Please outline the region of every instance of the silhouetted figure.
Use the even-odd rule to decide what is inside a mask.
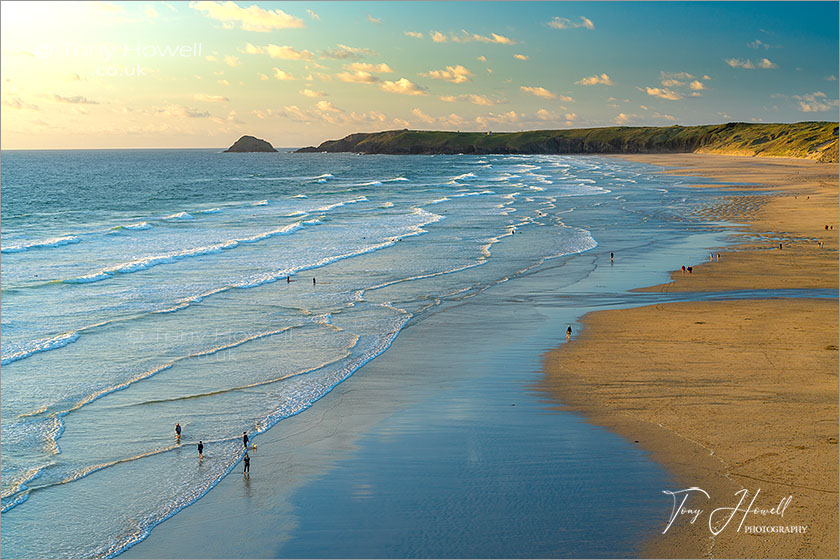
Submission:
[[[243,431],[243,444],[246,449],[248,446],[249,437],[248,437],[247,433]]]
[[[572,331],[571,325],[569,324],[567,328],[566,333],[567,339],[571,337]]]
[[[313,278],[312,282],[314,286],[316,284],[316,280],[313,276]]]
[[[247,452],[246,452],[243,459],[244,465],[243,475],[250,472],[250,458]]]
[[[693,268],[694,267],[689,266],[688,265],[687,270],[691,275]]]
[[[610,254],[610,260],[612,264],[614,258],[614,254],[612,251]]]
[[[180,439],[182,430],[180,424],[178,423],[176,423],[175,429],[176,435],[176,439]]]
[[[684,264],[682,267],[682,273],[685,274],[686,270],[686,268]]]
[[[286,282],[289,283],[290,283],[290,276],[287,276],[286,278]]]
[[[204,458],[203,457],[203,452],[204,446],[201,440],[200,440],[197,447],[198,449],[198,454],[200,459]]]

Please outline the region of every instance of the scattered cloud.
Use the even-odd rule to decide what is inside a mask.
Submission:
[[[484,62],[488,61],[487,60],[485,56],[483,55],[479,56],[475,59]]]
[[[271,58],[287,60],[311,60],[314,56],[313,52],[306,50],[299,51],[289,46],[281,46],[270,44],[263,47],[247,43],[244,50],[248,54],[268,54]]]
[[[654,118],[658,118],[660,119],[669,121],[674,122],[678,120],[677,118],[671,115],[663,114],[656,112],[655,112],[651,114]]]
[[[585,77],[574,83],[580,85],[613,85],[611,78],[605,73],[599,75],[601,76],[596,75]]]
[[[221,85],[228,86],[231,84],[225,79],[221,79],[216,81],[218,82],[217,83]]]
[[[261,81],[265,81],[269,80],[269,78],[266,74],[262,73],[258,73],[258,75]]]
[[[520,89],[521,91],[540,97],[548,99],[553,99],[557,97],[557,94],[551,92],[545,88],[541,87],[529,86],[521,86]]]
[[[8,97],[2,99],[2,105],[12,108],[19,109],[39,110],[39,106],[25,102],[19,97]]]
[[[186,118],[208,118],[212,115],[208,112],[204,112],[181,105],[171,104],[157,110],[157,112],[167,117]]]
[[[340,44],[335,48],[321,52],[321,58],[346,59],[359,59],[365,56],[378,54],[376,52],[370,49],[353,47],[346,45]]]
[[[758,49],[762,48],[766,50],[771,48],[770,45],[758,39],[755,40],[747,44],[750,48]]]
[[[315,91],[307,88],[300,91],[301,94],[307,97],[313,98],[324,97],[328,94],[323,92]]]
[[[330,101],[323,100],[316,102],[316,106],[319,110],[329,112],[342,112],[342,110],[334,106]]]
[[[311,19],[316,21],[320,20],[320,16],[317,13],[310,9],[307,9],[306,11],[310,18]]]
[[[447,66],[445,70],[430,70],[429,72],[420,74],[421,76],[449,81],[453,83],[461,83],[469,81],[471,76],[473,76],[472,72],[460,64],[456,66]]]
[[[405,78],[401,78],[400,80],[394,81],[389,81],[387,80],[382,83],[380,87],[387,92],[408,95],[426,95],[425,87],[423,88]]]
[[[215,103],[228,102],[230,101],[229,98],[223,96],[203,94],[196,94],[192,97],[195,101]]]
[[[621,125],[627,124],[630,120],[631,116],[624,113],[619,113],[614,119],[614,123]]]
[[[837,81],[837,76],[833,75],[829,75],[824,78],[827,81]]]
[[[405,34],[405,35],[410,37],[422,39],[425,35],[421,32],[407,31],[403,33]]]
[[[464,95],[452,96],[441,96],[440,99],[446,102],[467,102],[478,105],[486,106],[490,106],[505,102],[506,101],[495,101],[484,95],[472,94],[462,94]]]
[[[666,88],[659,88],[645,87],[643,91],[646,91],[647,94],[653,96],[668,100],[680,100],[684,98],[682,94]]]
[[[450,115],[443,117],[439,119],[441,123],[448,125],[452,127],[461,127],[467,123],[465,119],[455,113],[451,113]]]
[[[695,91],[699,91],[705,89],[704,85],[701,81],[697,80],[693,80],[689,85],[690,89]]]
[[[425,113],[419,108],[415,108],[411,111],[412,114],[423,122],[429,124],[435,122],[435,118]]]
[[[561,122],[566,126],[573,126],[578,114],[569,112],[561,115],[552,112],[545,109],[540,109],[535,114],[536,118],[541,121]]]
[[[278,9],[272,10],[265,10],[254,4],[245,9],[232,1],[219,2],[213,1],[193,1],[188,5],[194,9],[204,13],[207,17],[222,22],[226,29],[233,29],[237,24],[245,31],[268,32],[279,29],[298,28],[304,27],[303,20]]]
[[[591,30],[594,29],[594,24],[588,18],[581,16],[579,21],[573,21],[569,19],[556,16],[546,24],[549,26],[556,29],[564,29],[583,28]]]
[[[274,66],[273,71],[273,75],[275,79],[283,81],[288,81],[295,80],[295,77],[291,74],[284,71]]]
[[[370,72],[358,70],[360,71],[338,73],[336,76],[341,81],[353,83],[374,83],[379,81],[379,77],[372,75]]]
[[[372,23],[379,25],[383,22],[382,21],[381,18],[374,18],[371,14],[367,14],[367,20]]]
[[[225,56],[224,58],[224,62],[228,64],[229,66],[234,67],[238,66],[242,63],[241,62],[239,58],[231,55],[232,56]]]
[[[488,35],[483,35],[472,33],[462,29],[459,33],[451,32],[448,36],[443,33],[437,31],[431,32],[432,41],[440,43],[450,41],[458,43],[478,42],[487,43],[493,43],[509,45],[516,44],[517,41],[502,35],[492,32]]]
[[[799,109],[803,112],[811,112],[834,111],[840,106],[840,102],[836,99],[828,99],[827,95],[820,91],[818,91],[810,94],[801,95],[793,95],[792,97],[798,100]]]
[[[73,104],[99,104],[99,102],[87,99],[86,97],[80,96],[75,96],[67,97],[56,94],[49,94],[48,97],[54,101],[62,103]]]
[[[376,64],[356,62],[344,66],[348,69],[352,71],[372,72],[385,73],[390,73],[394,71],[385,63]]]
[[[777,68],[778,66],[766,58],[762,58],[754,64],[750,59],[743,60],[736,58],[729,58],[724,61],[731,67],[736,68],[753,69],[757,68],[768,69]]]
[[[521,54],[515,54],[512,56],[516,59],[521,60],[523,61],[528,60],[529,57],[527,55]]]

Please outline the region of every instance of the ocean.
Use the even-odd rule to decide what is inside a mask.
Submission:
[[[687,178],[660,174],[654,166],[601,157],[538,155],[387,156],[344,154],[226,154],[216,150],[82,150],[78,151],[10,151],[2,154],[2,547],[5,557],[84,557],[117,555],[146,538],[152,529],[213,490],[241,461],[243,430],[259,445],[261,434],[310,408],[330,405],[323,397],[385,352],[406,329],[440,321],[439,311],[451,305],[468,305],[490,291],[526,289],[529,277],[546,267],[566,263],[570,274],[556,288],[581,282],[606,262],[585,257],[612,251],[624,261],[655,254],[684,255],[686,262],[667,263],[658,270],[629,269],[609,287],[591,285],[592,297],[608,298],[701,257],[721,241],[720,224],[708,224],[697,211],[721,193],[713,189],[690,189]],[[628,553],[609,544],[633,539],[607,526],[598,536],[620,556]],[[446,549],[420,547],[404,554],[446,556]],[[598,440],[600,431],[574,420],[582,436]],[[423,386],[424,374],[420,371],[405,383]],[[609,456],[614,467],[631,451]],[[200,440],[206,447],[199,463],[195,446]],[[184,428],[180,441],[175,440],[175,423]],[[663,475],[651,466],[651,481]]]

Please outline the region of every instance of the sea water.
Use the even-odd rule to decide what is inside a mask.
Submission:
[[[362,156],[350,154],[224,154],[214,150],[4,152],[2,172],[2,468],[3,548],[5,557],[113,556],[146,537],[151,529],[213,488],[242,458],[241,432],[256,435],[318,403],[325,394],[388,348],[406,325],[421,322],[446,301],[465,300],[544,266],[595,249],[602,233],[617,248],[640,251],[655,244],[677,244],[691,232],[707,227],[691,213],[715,192],[687,194],[686,178],[657,174],[652,166],[596,157],[533,155],[443,156]],[[27,530],[29,516],[62,518],[35,536]],[[204,460],[197,465],[195,443],[204,442]],[[184,429],[179,442],[173,435],[176,422]]]

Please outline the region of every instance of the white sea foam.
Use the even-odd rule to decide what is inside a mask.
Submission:
[[[65,236],[38,241],[26,242],[3,247],[0,252],[5,253],[14,253],[26,251],[32,249],[53,248],[73,244],[81,243],[81,238],[74,235]]]

